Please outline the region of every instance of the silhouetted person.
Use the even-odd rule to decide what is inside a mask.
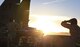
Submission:
[[[80,41],[80,27],[77,25],[77,19],[76,18],[72,18],[73,19],[67,20],[67,21],[62,21],[61,25],[66,28],[68,28],[70,30],[71,38],[73,40],[74,45],[76,45],[77,47],[80,47],[79,45],[80,45],[80,42],[79,41]],[[79,44],[79,45],[78,45]]]
[[[7,23],[8,33],[8,45],[9,43],[8,47],[17,47],[19,42],[20,34],[21,33],[20,29],[20,25],[17,23],[16,23],[14,19],[10,19],[10,23],[8,25]]]

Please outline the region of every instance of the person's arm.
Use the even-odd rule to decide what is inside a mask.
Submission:
[[[66,28],[70,28],[71,25],[67,22],[69,21],[63,21],[61,24],[62,26]]]

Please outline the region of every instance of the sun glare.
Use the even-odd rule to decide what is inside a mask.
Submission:
[[[29,26],[32,27],[33,27],[39,30],[43,31],[44,35],[55,35],[53,34],[63,32],[68,33],[69,30],[61,26],[61,21],[69,19],[68,17],[60,16],[41,16],[37,15],[33,15],[31,16],[30,17]]]

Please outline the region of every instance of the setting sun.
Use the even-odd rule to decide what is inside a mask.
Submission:
[[[44,35],[54,35],[55,33],[66,32],[64,33],[69,33],[69,30],[61,26],[61,21],[69,19],[68,17],[60,16],[42,16],[36,15],[32,15],[31,17],[30,15],[30,19],[29,26],[32,27],[33,27],[39,30],[43,31]]]

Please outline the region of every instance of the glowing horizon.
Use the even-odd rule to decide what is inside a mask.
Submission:
[[[53,35],[56,33],[62,32],[69,33],[69,30],[61,26],[61,21],[71,19],[69,17],[65,16],[45,16],[41,15],[43,16],[39,15],[30,15],[30,16],[29,20],[30,18],[29,25],[31,27],[33,27],[39,30],[44,31],[42,32],[46,35],[54,34]],[[55,33],[52,33],[53,32]]]

